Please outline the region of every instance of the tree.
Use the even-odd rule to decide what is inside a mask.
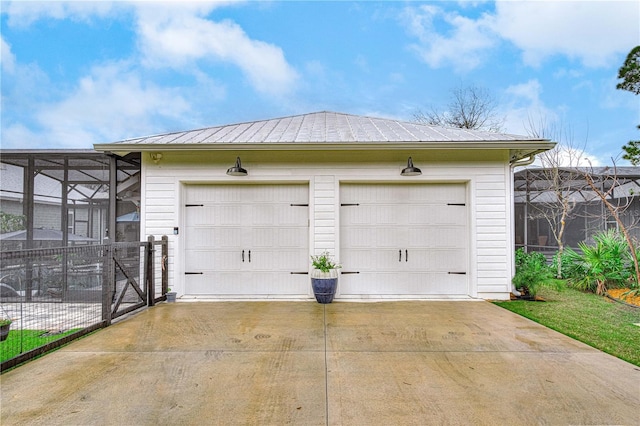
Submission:
[[[631,50],[618,73],[618,79],[622,79],[623,81],[617,84],[616,89],[630,91],[636,95],[640,94],[640,46],[636,46]],[[623,158],[630,161],[635,166],[640,165],[640,141],[636,140],[634,141],[629,141],[627,145],[623,146],[623,150],[625,151]],[[640,124],[637,128],[640,129]]]
[[[640,139],[635,141],[630,141],[624,146],[622,148],[625,152],[622,158],[630,161],[632,165],[636,166],[640,165]],[[640,129],[640,126],[637,127]]]
[[[532,170],[531,174],[535,191],[539,195],[535,201],[528,204],[531,208],[528,219],[544,219],[548,224],[558,248],[556,277],[561,279],[562,273],[562,261],[564,250],[565,231],[568,223],[573,217],[573,213],[578,201],[582,201],[580,193],[581,185],[575,186],[577,182],[582,180],[582,175],[577,169],[581,162],[583,150],[574,146],[573,133],[562,125],[549,124],[544,119],[534,123],[530,117],[527,131],[532,137],[556,140],[558,144],[552,149],[537,155],[542,165],[541,169]]]
[[[430,111],[426,112],[419,110],[414,114],[414,120],[419,123],[431,125],[498,132],[502,130],[502,126],[505,120],[504,117],[499,117],[497,111],[497,102],[487,89],[473,86],[455,88],[451,90],[451,99],[445,111],[439,111],[432,107]]]
[[[630,91],[636,95],[640,94],[640,46],[636,46],[631,50],[618,73],[618,79],[622,79],[624,80],[616,85],[617,89]]]

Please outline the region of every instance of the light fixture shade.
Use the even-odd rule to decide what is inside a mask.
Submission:
[[[402,170],[401,175],[404,176],[414,176],[421,175],[422,173],[420,169],[415,167],[414,168],[413,162],[411,157],[409,157],[407,167]]]
[[[235,165],[227,170],[226,174],[232,176],[247,176],[248,174],[247,170],[243,168],[242,169],[240,157],[237,157]]]

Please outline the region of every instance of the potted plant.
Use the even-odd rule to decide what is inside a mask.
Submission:
[[[0,341],[3,341],[7,339],[10,330],[10,326],[12,322],[12,320],[8,319],[0,319]]]
[[[324,304],[331,303],[335,295],[338,278],[338,270],[341,266],[340,265],[331,260],[330,254],[326,251],[321,254],[311,257],[313,269],[311,272],[311,281],[315,297],[318,303]]]
[[[166,300],[168,303],[172,303],[176,302],[176,297],[177,293],[171,290],[170,286],[166,294]]]

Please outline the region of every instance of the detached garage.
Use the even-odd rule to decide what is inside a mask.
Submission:
[[[313,300],[309,276],[310,256],[328,250],[342,265],[336,300],[425,299],[508,299],[513,268],[513,226],[512,175],[514,166],[531,162],[535,154],[554,147],[550,140],[461,129],[443,128],[393,120],[326,112],[309,114],[167,134],[96,145],[96,149],[122,155],[131,152],[142,152],[141,235],[170,235],[170,285],[182,298],[237,300],[286,299]]]

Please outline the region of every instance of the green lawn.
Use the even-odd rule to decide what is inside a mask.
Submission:
[[[0,362],[3,362],[23,353],[64,337],[78,330],[78,329],[70,330],[64,333],[52,335],[48,335],[46,330],[12,330],[9,333],[6,340],[0,343]]]
[[[571,289],[567,289],[560,292],[544,288],[537,294],[547,302],[513,301],[495,302],[495,304],[523,316],[605,352],[636,365],[640,367],[640,327],[633,323],[640,324],[640,308],[629,307],[591,293],[584,293]]]

